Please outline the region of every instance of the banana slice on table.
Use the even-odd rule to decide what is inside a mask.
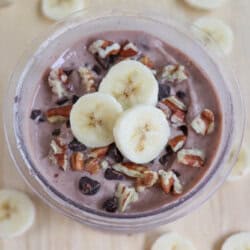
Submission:
[[[192,27],[192,31],[197,38],[199,39],[206,45],[215,52],[220,52],[220,49],[224,54],[228,54],[231,52],[233,45],[234,36],[231,27],[224,23],[222,20],[214,18],[202,17],[195,21]]]
[[[50,19],[55,20],[59,20],[66,17],[76,11],[83,9],[84,5],[84,1],[82,0],[42,0],[41,6],[43,14]]]
[[[151,249],[152,250],[174,250],[172,249],[181,250],[195,250],[195,248],[192,243],[192,242],[187,239],[184,238],[176,233],[166,233],[159,237],[154,243]]]
[[[250,162],[249,155],[250,151],[248,151],[248,149],[246,145],[243,145],[238,156],[237,162],[235,164],[228,178],[228,181],[236,181],[240,179],[248,174],[250,174]]]
[[[20,235],[29,229],[33,223],[35,218],[35,209],[34,205],[28,196],[25,194],[15,190],[8,190],[2,189],[0,192],[0,237],[2,239],[15,237]]]
[[[158,98],[158,83],[150,69],[141,63],[137,61],[129,60],[125,60],[113,66],[104,78],[101,83],[99,88],[99,92],[107,93],[114,97],[120,102],[124,109],[126,109],[138,104],[143,104],[156,105]]]
[[[223,244],[221,250],[249,250],[250,248],[250,232],[242,232],[233,235],[226,239],[226,240]]]
[[[124,112],[118,119],[113,130],[114,134],[115,142],[117,146],[121,153],[131,161],[137,163],[145,163],[149,162],[158,156],[163,149],[167,143],[170,135],[170,130],[169,125],[167,121],[163,112],[159,109],[155,107],[148,105],[138,105]]]
[[[224,2],[225,4],[225,0],[184,0],[186,3],[193,7],[200,9],[206,10],[210,10],[220,7]]]
[[[122,111],[122,107],[119,102],[117,102],[115,98],[109,95],[102,93],[97,92],[82,96],[73,106],[70,115],[70,122],[73,135],[82,143],[89,147],[101,147],[106,146],[110,144],[114,141],[113,132],[113,128],[116,120]]]

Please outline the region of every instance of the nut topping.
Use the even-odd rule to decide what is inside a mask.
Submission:
[[[181,149],[177,154],[177,158],[178,162],[184,165],[190,166],[193,167],[202,167],[204,164],[205,159],[205,155],[203,151],[198,149]]]
[[[97,174],[99,172],[100,168],[100,163],[99,159],[95,158],[90,158],[85,162],[84,166],[84,170],[90,173],[91,174]]]
[[[66,105],[68,106],[63,106],[50,109],[46,112],[47,120],[51,123],[63,122],[67,120],[69,118],[70,112],[72,108],[72,105]]]
[[[91,152],[87,155],[90,157],[97,158],[101,159],[101,158],[105,157],[105,156],[107,153],[109,149],[108,145],[107,147],[96,148],[91,150]]]
[[[120,56],[125,58],[130,57],[132,57],[138,54],[138,49],[133,43],[129,42],[127,42],[122,48],[120,52]]]
[[[173,188],[173,194],[180,194],[183,192],[183,188],[178,177],[177,176],[174,171],[170,170],[169,171],[159,170],[160,182],[162,188],[165,193],[168,194],[170,193]]]
[[[56,68],[51,70],[48,79],[48,83],[51,88],[53,93],[58,96],[59,100],[60,99],[64,97],[67,97],[69,94],[65,87],[68,83],[68,77],[66,73],[60,68]]]
[[[94,55],[96,55],[101,58],[104,59],[109,56],[112,55],[117,55],[120,51],[120,45],[111,41],[103,40],[95,40],[89,47],[89,51]]]
[[[83,170],[84,166],[84,154],[80,152],[74,152],[71,156],[71,168],[76,171],[80,171]]]
[[[115,195],[118,199],[118,209],[120,212],[124,212],[130,203],[134,202],[138,200],[138,195],[134,188],[132,187],[128,187],[123,184],[119,183],[116,190]]]
[[[143,178],[144,174],[144,172],[148,170],[149,169],[145,166],[132,163],[128,162],[124,163],[119,163],[112,166],[112,168],[119,172],[123,173],[124,174],[129,177],[136,178]]]
[[[187,79],[188,77],[185,71],[185,67],[182,65],[177,64],[175,65],[168,65],[163,68],[162,77],[164,79],[165,79],[170,82],[175,83],[173,82],[179,83]]]
[[[208,109],[204,109],[196,118],[195,117],[191,124],[192,127],[197,134],[206,135],[207,135],[213,132],[214,130],[214,115],[212,111]]]
[[[168,144],[172,149],[175,153],[176,152],[181,149],[184,145],[186,141],[187,137],[184,135],[181,135],[177,136],[169,140]]]
[[[171,116],[170,120],[172,124],[173,125],[177,127],[184,125],[185,125],[185,113],[183,111],[179,110],[178,110],[174,112]]]
[[[146,171],[143,173],[143,177],[139,178],[137,178],[136,183],[136,188],[137,192],[141,192],[145,190],[145,189],[153,186],[158,180],[158,176],[157,172],[151,171]]]
[[[95,92],[97,91],[96,80],[97,77],[95,72],[87,67],[80,67],[78,71],[82,80],[82,84],[86,92],[86,93],[90,93]]]
[[[187,107],[180,99],[175,96],[172,96],[168,97],[162,100],[163,103],[169,107],[172,111],[172,112],[181,111],[187,111]]]
[[[66,153],[67,149],[66,143],[65,145],[60,137],[56,137],[58,138],[53,139],[50,144],[51,150],[49,154],[49,158],[52,162],[55,165],[65,170],[67,169],[68,162],[67,151]]]
[[[154,67],[154,63],[150,60],[150,58],[146,56],[142,56],[139,61],[146,66],[151,69],[155,68]]]

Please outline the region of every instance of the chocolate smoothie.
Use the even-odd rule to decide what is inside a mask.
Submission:
[[[194,188],[201,180],[211,165],[214,158],[220,142],[222,127],[222,114],[219,100],[212,83],[200,67],[179,50],[146,33],[129,31],[102,32],[90,37],[84,37],[72,47],[62,53],[52,65],[48,65],[41,77],[41,81],[36,83],[37,87],[33,100],[33,106],[28,110],[30,117],[28,124],[29,137],[25,139],[31,150],[30,154],[39,173],[52,189],[66,199],[81,207],[106,213],[139,214],[159,209],[180,198]],[[159,155],[149,163],[140,165],[129,161],[118,149],[114,142],[106,147],[94,149],[80,143],[72,134],[69,120],[70,110],[79,97],[97,91],[100,83],[109,70],[118,63],[126,59],[139,61],[151,70],[159,84],[159,90],[157,108],[161,109],[165,114],[171,129],[171,136],[164,149]],[[130,173],[131,169],[140,174],[135,176]],[[125,200],[127,193],[130,200]],[[130,172],[126,174],[124,168]],[[126,205],[122,206],[123,201]]]

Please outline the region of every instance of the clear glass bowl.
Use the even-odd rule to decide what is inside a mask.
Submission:
[[[176,22],[169,14],[167,18],[158,13],[154,13],[144,10],[140,12],[117,9],[101,8],[91,8],[75,14],[65,20],[54,25],[51,30],[33,42],[29,47],[14,70],[9,83],[9,87],[4,104],[4,128],[9,151],[17,169],[29,185],[43,200],[57,211],[82,223],[101,229],[125,232],[142,231],[174,221],[195,209],[209,198],[219,187],[223,183],[230,171],[237,157],[243,136],[245,121],[244,107],[237,82],[225,58],[216,56],[203,44],[192,36],[189,25]],[[59,55],[74,41],[80,40],[82,36],[106,30],[142,30],[158,37],[184,52],[198,64],[210,77],[220,98],[223,114],[223,129],[222,140],[213,163],[201,181],[188,193],[172,203],[154,212],[146,212],[139,215],[125,215],[107,214],[96,212],[84,207],[79,208],[76,204],[52,188],[38,172],[24,144],[22,125],[25,121],[23,120],[26,104],[32,97],[36,84],[29,84],[31,79],[36,83],[44,70],[44,58],[51,60],[51,65],[55,58],[49,55]]]

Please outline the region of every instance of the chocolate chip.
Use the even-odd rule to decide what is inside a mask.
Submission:
[[[172,169],[173,173],[174,172],[177,177],[180,177],[182,175],[176,170]]]
[[[73,95],[72,99],[72,103],[75,104],[79,98],[77,95]]]
[[[105,171],[104,176],[107,180],[122,180],[124,177],[122,174],[115,170],[111,168],[107,168]]]
[[[108,199],[103,203],[103,209],[104,209],[108,212],[115,212],[117,210],[118,206],[118,201],[117,197],[112,197]]]
[[[60,128],[56,128],[58,129],[54,129],[52,132],[52,136],[59,136],[61,132]]]
[[[68,145],[69,149],[73,151],[77,151],[77,152],[86,150],[86,146],[78,141],[78,140],[74,138]]]
[[[124,157],[122,155],[118,149],[117,148],[115,144],[111,144],[109,148],[108,153],[107,155],[111,158],[116,162],[122,162]]]
[[[173,154],[173,150],[172,150],[171,146],[167,145],[166,148],[166,154],[170,155],[169,156]]]
[[[94,65],[92,68],[93,71],[98,75],[100,75],[102,71],[100,67],[98,65]]]
[[[67,128],[70,128],[71,127],[70,120],[67,120],[66,125]]]
[[[169,96],[170,96],[170,93],[171,89],[169,85],[163,84],[159,84],[159,90],[158,99],[160,100]]]
[[[90,178],[86,176],[85,176],[81,178],[79,182],[79,190],[85,195],[95,195],[99,190],[101,186],[99,182]]]
[[[164,165],[169,161],[170,157],[170,155],[166,153],[167,154],[165,154],[159,158],[159,162],[163,165]]]
[[[32,120],[36,120],[38,122],[44,122],[46,120],[44,115],[42,111],[37,109],[33,109],[35,110],[32,110],[30,117]]]
[[[183,125],[177,128],[182,131],[184,135],[186,135],[187,137],[188,133],[188,127],[185,125]]]
[[[60,175],[57,173],[55,175],[54,173],[54,178],[56,178]]]
[[[177,91],[176,96],[181,99],[184,99],[186,97],[186,93],[182,91]]]
[[[73,69],[66,68],[68,69],[64,69],[63,71],[68,77],[73,71]]]
[[[69,99],[67,97],[63,97],[63,98],[57,101],[56,104],[58,105],[62,105],[69,101]]]

